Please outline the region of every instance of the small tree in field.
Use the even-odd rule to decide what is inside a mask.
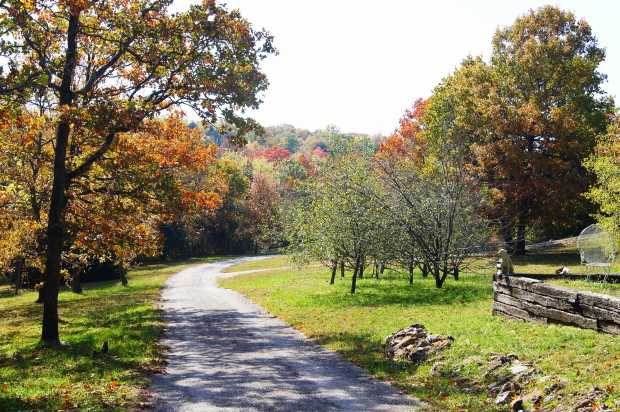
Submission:
[[[32,104],[33,96],[43,96],[46,100],[45,110],[54,127],[52,185],[47,217],[42,342],[52,345],[59,344],[58,317],[58,296],[62,254],[65,247],[67,206],[72,201],[67,197],[68,189],[78,180],[88,177],[90,172],[118,142],[123,133],[139,130],[145,121],[180,105],[188,106],[205,119],[213,121],[219,115],[245,129],[251,124],[235,115],[237,109],[259,105],[257,93],[266,88],[266,79],[259,69],[259,62],[273,51],[270,35],[262,31],[256,31],[236,12],[230,12],[214,1],[207,0],[183,13],[171,14],[168,10],[173,0],[117,0],[95,1],[69,0],[62,1],[42,0],[29,1],[1,0],[0,5],[0,60],[6,63],[0,76],[0,97],[8,105]]]
[[[291,250],[297,254],[299,260],[304,261],[316,259],[322,262],[332,270],[332,284],[336,273],[338,262],[353,270],[351,293],[355,293],[358,278],[362,276],[368,259],[377,252],[377,244],[381,239],[380,232],[383,227],[379,205],[373,201],[378,196],[372,192],[381,188],[372,172],[368,157],[358,154],[350,154],[337,159],[332,167],[327,168],[311,185],[306,195],[299,200],[289,226],[289,236],[291,243]]]
[[[392,223],[401,229],[409,247],[403,248],[401,260],[408,261],[415,259],[416,263],[426,268],[433,277],[437,288],[441,288],[448,276],[452,274],[457,278],[460,271],[467,263],[466,258],[479,252],[486,244],[490,235],[490,224],[481,217],[478,210],[481,198],[478,191],[465,174],[457,157],[446,152],[441,158],[428,157],[424,168],[419,168],[418,162],[406,157],[395,159],[377,158],[376,163],[387,194],[385,204],[391,209]]]

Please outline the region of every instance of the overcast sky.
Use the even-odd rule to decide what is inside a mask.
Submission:
[[[517,16],[544,4],[554,4],[574,12],[578,18],[586,18],[608,55],[600,70],[609,75],[605,89],[620,101],[620,0],[572,0],[550,2],[529,0],[442,0],[424,1],[402,0],[227,0],[229,8],[236,8],[258,28],[264,27],[274,35],[279,54],[265,62],[264,67],[270,82],[269,90],[265,93],[263,106],[251,115],[266,126],[287,123],[312,130],[334,125],[346,132],[377,133],[388,134],[394,130],[402,113],[418,97],[427,97],[437,82],[454,70],[467,54],[489,56],[492,37],[497,27],[511,24]],[[188,4],[190,0],[177,0],[178,7]]]

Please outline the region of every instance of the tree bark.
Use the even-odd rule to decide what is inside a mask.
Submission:
[[[340,264],[341,278],[344,278],[345,276],[345,262],[343,261],[341,261]]]
[[[459,280],[460,271],[458,266],[455,266],[453,269],[453,276],[455,280]]]
[[[338,265],[336,260],[332,264],[331,272],[330,285],[332,285],[335,283],[335,279]]]
[[[428,277],[429,269],[428,265],[425,262],[422,266],[421,270],[422,272],[422,276],[423,278],[427,278]]]
[[[53,173],[53,182],[48,217],[46,263],[44,281],[44,297],[42,331],[41,339],[44,344],[52,346],[60,344],[58,322],[58,301],[61,260],[64,238],[64,222],[66,203],[66,190],[68,186],[66,164],[66,160],[68,141],[71,128],[69,120],[61,117],[56,130]],[[60,87],[60,108],[66,108],[72,105],[73,99],[73,93],[71,89],[77,60],[77,40],[79,21],[79,14],[72,14],[69,19],[69,23],[67,31],[67,49],[62,81]]]
[[[505,221],[507,219],[502,219],[501,226],[500,230],[502,234],[506,248],[509,254],[514,253],[515,247],[513,235],[513,229],[514,229],[513,225]]]
[[[358,267],[359,267],[358,273],[358,277],[361,279],[362,279],[364,275],[365,263],[365,258],[360,258],[362,259],[359,259]]]
[[[80,294],[84,292],[83,291],[81,280],[81,271],[77,270],[79,271],[74,272],[76,273],[72,276],[71,283],[72,292]]]
[[[40,304],[44,303],[45,298],[44,285],[44,283],[38,290],[38,299],[34,302]]]
[[[413,285],[413,279],[414,267],[412,263],[410,263],[408,268],[409,276],[409,284],[412,285]]]
[[[354,271],[352,277],[351,290],[351,294],[354,294],[356,290],[356,285],[357,277],[360,267],[360,259],[358,258],[356,258],[355,266]]]
[[[50,208],[48,218],[46,264],[44,283],[44,300],[42,334],[42,342],[51,345],[60,344],[58,326],[58,300],[61,260],[64,237],[64,224],[66,177],[65,158],[70,127],[67,122],[61,122],[58,126],[57,130],[54,167],[54,175]]]

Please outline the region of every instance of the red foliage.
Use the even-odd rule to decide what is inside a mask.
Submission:
[[[400,125],[398,129],[380,145],[377,156],[384,158],[410,156],[415,159],[421,159],[426,150],[426,140],[423,134],[423,125],[422,121],[426,107],[428,103],[428,99],[417,99],[410,110],[407,110],[400,120]]]
[[[319,159],[323,159],[327,157],[328,155],[327,151],[326,151],[319,146],[318,146],[313,150],[312,154],[314,158],[315,157]]]
[[[263,151],[256,154],[257,157],[262,157],[272,162],[276,162],[290,158],[290,153],[287,149],[277,146],[273,146]]]

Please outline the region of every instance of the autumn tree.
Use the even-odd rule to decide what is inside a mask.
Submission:
[[[493,40],[493,51],[490,63],[470,58],[452,75],[446,79],[435,89],[427,111],[428,130],[426,134],[429,142],[448,142],[461,147],[470,158],[469,167],[472,174],[489,187],[491,196],[489,215],[503,221],[504,238],[517,254],[525,253],[525,237],[528,229],[550,232],[574,229],[575,220],[587,215],[587,205],[581,195],[593,181],[580,162],[592,152],[596,136],[604,131],[612,105],[600,87],[606,77],[597,70],[604,57],[604,50],[599,47],[589,25],[572,14],[551,6],[545,6],[518,18],[513,25],[498,30]]]
[[[52,187],[47,215],[44,302],[42,330],[42,342],[52,345],[59,344],[58,319],[58,301],[59,281],[67,227],[66,212],[71,200],[66,196],[70,187],[87,176],[116,144],[124,133],[141,130],[145,121],[180,105],[188,106],[207,121],[221,116],[245,129],[252,124],[235,115],[239,108],[255,107],[260,103],[256,95],[268,85],[259,68],[260,61],[273,51],[270,35],[255,30],[236,11],[230,12],[213,0],[191,6],[187,12],[173,14],[168,11],[173,0],[52,1],[48,0],[23,1],[7,0],[0,2],[0,58],[7,62],[0,77],[0,97],[9,105],[30,104],[33,95],[43,95],[49,103],[45,109],[54,127],[54,142]]]
[[[81,291],[80,280],[82,271],[100,262],[109,262],[121,269],[120,274],[138,256],[153,256],[159,254],[160,239],[158,225],[180,214],[187,217],[219,208],[225,187],[214,180],[208,170],[215,159],[215,147],[204,142],[200,133],[187,127],[178,114],[163,119],[146,121],[141,132],[123,134],[105,157],[91,169],[89,175],[76,180],[67,190],[68,205],[65,218],[66,229],[62,262],[62,275],[77,293]],[[0,205],[0,215],[4,226],[0,240],[3,245],[0,263],[4,269],[13,273],[17,284],[24,275],[39,272],[43,267],[46,219],[52,185],[53,153],[53,129],[46,125],[45,119],[25,109],[17,113],[4,112],[6,122],[0,128],[0,192],[5,200]]]
[[[263,251],[267,250],[281,243],[282,237],[282,222],[280,210],[280,195],[277,189],[275,181],[268,176],[258,171],[254,171],[245,203],[245,209],[238,232],[240,236],[250,238],[254,244],[254,252]]]

